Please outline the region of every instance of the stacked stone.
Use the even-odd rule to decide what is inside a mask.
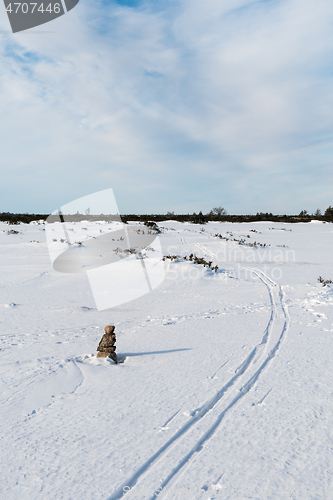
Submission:
[[[116,340],[116,336],[114,333],[115,328],[112,324],[105,327],[105,333],[102,338],[98,346],[97,351],[98,351],[97,356],[98,358],[103,357],[110,357],[117,364],[117,356],[115,352],[116,350],[115,344]]]

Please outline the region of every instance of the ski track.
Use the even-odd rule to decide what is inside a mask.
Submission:
[[[217,431],[226,416],[249,392],[254,386],[262,374],[267,368],[278,352],[289,328],[289,315],[287,307],[284,301],[284,296],[281,286],[274,282],[261,271],[257,269],[251,269],[243,267],[256,275],[267,288],[271,306],[271,314],[260,343],[256,345],[236,371],[234,376],[210,399],[200,408],[192,413],[192,417],[170,438],[130,477],[108,497],[108,500],[117,500],[129,493],[135,493],[135,487],[146,478],[156,465],[164,459],[163,470],[171,470],[163,482],[157,485],[153,494],[148,500],[155,500],[157,495],[161,498],[165,498],[170,490],[190,466]],[[172,458],[169,454],[173,450],[177,451],[177,445],[183,438],[187,437],[196,424],[204,422],[203,419],[208,415],[212,415],[212,411],[216,409],[230,390],[232,400],[226,404],[215,420],[201,436],[198,440],[193,443],[189,451],[179,460],[175,467],[172,463]],[[282,310],[283,324],[282,329],[274,328],[275,320],[278,316],[278,309]],[[215,258],[217,256],[198,245],[197,246]],[[169,421],[174,419],[174,414]],[[258,363],[261,363],[257,369]]]
[[[217,369],[213,375],[208,378],[213,379],[219,371],[221,369],[230,361],[231,357]]]
[[[179,235],[182,246],[183,245],[188,243],[186,238],[183,236],[181,236]]]
[[[168,418],[166,422],[165,422],[161,428],[164,429],[166,429],[168,424],[170,423],[181,410],[182,409],[180,409],[176,411],[172,416]]]

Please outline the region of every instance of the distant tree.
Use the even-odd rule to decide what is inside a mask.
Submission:
[[[309,217],[309,215],[307,211],[308,210],[303,210],[299,213],[299,217]]]
[[[329,206],[326,210],[324,215],[326,219],[333,220],[333,207],[331,206]]]
[[[222,207],[216,207],[211,210],[211,214],[217,216],[223,216],[227,215],[227,211]]]
[[[201,210],[198,215],[194,212],[191,218],[194,223],[201,224],[205,224],[206,220],[205,216],[203,214]]]
[[[205,223],[206,221],[205,217],[202,212],[201,210],[198,215],[198,222],[201,223]]]
[[[264,213],[262,212],[258,213],[258,211],[255,217],[256,220],[263,220],[272,219],[274,217],[272,213]]]
[[[169,219],[173,219],[175,215],[173,211],[172,212],[168,211],[166,215],[167,218]]]
[[[320,209],[317,209],[314,214],[315,217],[320,217],[322,214]]]

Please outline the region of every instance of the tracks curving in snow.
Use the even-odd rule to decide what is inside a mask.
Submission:
[[[186,238],[183,236],[181,236],[179,235],[182,246],[183,245],[188,243]]]
[[[289,316],[281,286],[276,283],[258,269],[243,268],[253,273],[266,286],[270,300],[271,308],[271,313],[260,343],[255,346],[227,383],[222,386],[213,397],[206,401],[176,433],[170,438],[110,496],[107,500],[118,500],[126,495],[126,499],[154,500],[158,494],[159,498],[166,498],[174,486],[213,437],[220,427],[223,421],[251,390],[277,354],[286,335],[289,324]],[[212,257],[217,258],[213,253],[207,251]],[[157,484],[154,490],[152,484]],[[164,476],[163,481],[158,480]]]

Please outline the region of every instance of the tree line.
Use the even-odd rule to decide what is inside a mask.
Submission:
[[[300,222],[308,222],[311,220],[318,220],[328,222],[333,222],[333,207],[329,206],[323,214],[318,208],[313,214],[308,213],[307,210],[303,210],[297,215],[275,215],[272,213],[257,212],[255,215],[251,214],[245,215],[229,215],[223,207],[215,207],[210,212],[205,214],[201,211],[190,214],[176,214],[172,211],[165,214],[122,214],[121,218],[123,222],[134,221],[145,222],[149,221],[160,222],[167,220],[175,220],[181,222],[189,222],[197,224],[204,224],[209,221],[230,222],[251,222],[260,221],[289,222],[293,223]],[[0,221],[7,222],[10,224],[29,223],[33,221],[45,221],[49,216],[49,214],[18,214],[6,212],[0,213]],[[73,221],[89,220],[93,221],[98,220],[113,221],[115,216],[102,214],[97,215],[87,214],[76,214],[70,217]]]

